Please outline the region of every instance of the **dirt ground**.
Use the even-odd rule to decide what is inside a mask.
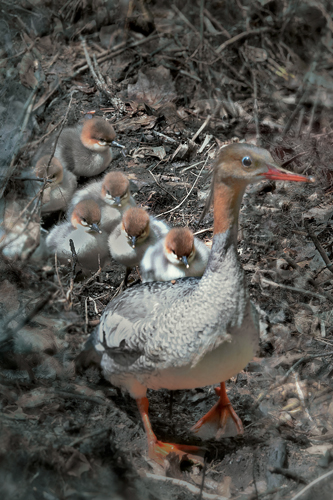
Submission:
[[[171,456],[163,468],[148,459],[146,437],[134,400],[105,381],[95,367],[77,375],[74,362],[109,301],[115,296],[124,276],[124,269],[114,261],[87,279],[74,278],[72,266],[55,265],[54,259],[33,259],[34,237],[19,259],[0,258],[0,498],[5,499],[133,499],[144,500],[241,499],[332,499],[333,474],[333,361],[332,292],[333,141],[331,109],[333,101],[332,8],[330,1],[252,0],[217,1],[79,0],[74,2],[21,0],[12,4],[2,0],[0,26],[0,144],[1,203],[12,200],[28,205],[25,182],[19,178],[32,167],[35,153],[46,138],[96,112],[111,122],[124,149],[113,148],[114,158],[108,170],[120,170],[128,176],[136,203],[173,225],[188,226],[210,246],[213,226],[212,211],[198,223],[209,192],[210,174],[220,145],[236,141],[249,142],[267,148],[278,162],[291,170],[316,177],[316,183],[306,185],[267,181],[249,187],[242,203],[239,233],[239,253],[253,301],[260,315],[260,355],[227,384],[228,395],[245,428],[244,436],[203,443],[189,432],[190,427],[217,401],[213,386],[187,391],[148,391],[150,418],[158,439],[202,446],[205,451],[205,467],[180,464]],[[42,228],[47,232],[63,215],[42,218]],[[134,270],[129,281],[140,279]]]

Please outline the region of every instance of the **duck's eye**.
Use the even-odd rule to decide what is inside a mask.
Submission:
[[[244,167],[250,167],[252,163],[252,159],[248,156],[247,156],[242,159],[242,163]]]
[[[87,226],[88,224],[88,223],[85,218],[82,218],[81,221],[81,225]]]
[[[111,194],[109,190],[106,190],[107,195],[111,197]]]
[[[105,144],[106,146],[106,141],[103,139],[99,139],[99,141],[98,141],[100,145],[104,146]]]
[[[176,253],[173,249],[172,252],[175,256],[176,254]]]

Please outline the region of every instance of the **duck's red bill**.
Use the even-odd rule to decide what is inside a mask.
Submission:
[[[271,165],[268,166],[268,171],[261,174],[261,175],[267,179],[272,180],[284,180],[288,181],[309,182],[315,182],[315,181],[314,177],[309,177],[299,174],[292,173],[285,170],[276,168]]]

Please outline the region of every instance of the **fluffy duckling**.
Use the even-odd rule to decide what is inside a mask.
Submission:
[[[64,222],[54,227],[46,239],[46,245],[51,255],[57,253],[58,260],[63,263],[67,263],[72,257],[72,253],[69,240],[73,241],[78,260],[78,264],[82,267],[83,275],[89,275],[91,271],[96,272],[99,267],[98,256],[100,256],[101,266],[104,265],[108,257],[108,250],[106,237],[99,228],[101,213],[99,206],[94,200],[85,200],[78,203],[75,207],[71,216],[70,222]]]
[[[93,199],[99,205],[101,212],[101,217],[100,228],[108,234],[112,232],[121,221],[122,215],[127,209],[136,205],[135,201],[131,195],[129,181],[125,175],[121,172],[113,171],[104,176],[103,180],[90,183],[77,191],[72,199],[69,209],[68,214],[71,215],[75,205],[79,202],[86,199]]]
[[[167,281],[180,278],[192,276],[202,276],[206,267],[209,257],[210,251],[202,241],[195,237],[189,228],[181,227],[175,227],[169,231],[165,238],[159,241],[153,246],[148,248],[141,262],[140,267],[142,279],[143,282],[156,281]]]
[[[62,131],[58,140],[54,156],[59,159],[62,165],[77,176],[84,176],[89,177],[97,175],[104,171],[109,165],[112,159],[110,147],[116,136],[114,129],[107,121],[100,117],[95,117],[85,120],[82,127],[78,126],[71,128],[66,128]],[[46,142],[37,156],[38,158],[50,152],[54,139],[54,135],[50,140]]]
[[[41,211],[42,214],[50,213],[60,210],[66,210],[72,197],[77,185],[76,175],[64,168],[58,158],[54,157],[52,159],[49,167],[47,168],[50,156],[46,155],[38,160],[34,170],[37,178],[50,180],[51,182],[43,191]],[[41,186],[34,186],[35,189]]]
[[[123,215],[122,221],[108,238],[109,249],[112,257],[118,262],[126,266],[127,270],[126,277],[128,276],[131,268],[139,264],[142,259],[144,254],[149,246],[155,245],[157,241],[165,236],[169,232],[169,227],[164,222],[159,221],[152,217],[142,208],[136,207],[131,207]]]

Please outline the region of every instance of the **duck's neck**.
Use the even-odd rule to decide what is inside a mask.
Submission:
[[[214,235],[228,232],[235,245],[237,244],[238,222],[239,214],[241,203],[245,189],[245,185],[233,182],[229,183],[218,184],[214,189]]]

